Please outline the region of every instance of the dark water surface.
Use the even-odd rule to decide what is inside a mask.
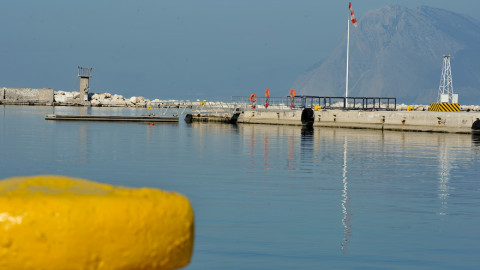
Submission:
[[[44,121],[45,113],[76,114],[83,113],[116,115],[120,114],[137,115],[148,113],[143,109],[0,106],[0,177],[45,174],[55,174],[80,177],[111,184],[135,187],[152,187],[180,192],[188,196],[194,208],[196,217],[195,254],[188,269],[478,269],[480,262],[480,137],[461,134],[410,133],[346,129],[316,128],[312,131],[304,131],[301,127],[258,125],[237,125],[198,123],[158,124],[154,126],[134,123]]]

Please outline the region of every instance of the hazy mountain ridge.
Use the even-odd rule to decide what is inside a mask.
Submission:
[[[388,6],[381,9],[369,11],[359,18],[359,28],[350,28],[350,55],[349,96],[386,96],[397,97],[399,103],[427,103],[435,101],[440,80],[442,64],[444,54],[452,54],[451,60],[454,90],[463,104],[480,103],[480,80],[478,74],[480,70],[480,57],[477,49],[480,42],[480,23],[475,19],[448,11],[424,6],[413,9],[397,6]],[[327,59],[323,60],[317,67],[300,76],[294,85],[300,94],[335,96],[344,96],[345,90],[346,36]]]

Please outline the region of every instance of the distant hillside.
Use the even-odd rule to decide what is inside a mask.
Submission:
[[[478,49],[480,45],[480,22],[472,18],[444,10],[423,6],[413,10],[398,6],[388,6],[381,9],[370,11],[359,18],[359,28],[350,27],[350,57],[349,96],[386,96],[397,97],[398,103],[426,103],[435,102],[439,85],[444,54],[452,55],[451,61],[454,91],[459,94],[459,103],[464,104],[480,104],[480,54]],[[294,85],[298,93],[312,95],[330,95],[343,96],[345,92],[346,36],[327,59],[314,65],[312,69],[298,78]]]

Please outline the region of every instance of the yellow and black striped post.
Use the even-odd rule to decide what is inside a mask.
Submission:
[[[430,103],[430,111],[434,111],[451,112],[459,112],[460,110],[460,104],[456,103]]]

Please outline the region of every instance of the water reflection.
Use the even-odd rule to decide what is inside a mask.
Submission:
[[[301,130],[302,138],[302,139],[305,138],[313,138],[314,130],[314,128],[309,126],[303,126]]]
[[[293,135],[290,135],[288,138],[288,169],[289,171],[293,171],[295,169],[294,166],[294,142],[295,140]]]
[[[474,146],[480,146],[480,131],[473,131],[472,136],[472,142]]]
[[[449,191],[449,187],[451,164],[449,158],[449,152],[445,138],[445,136],[441,136],[443,137],[439,137],[439,160],[440,164],[439,179],[438,193],[438,197],[440,201],[440,211],[437,213],[440,215],[447,215],[448,205]]]
[[[251,129],[249,141],[250,145],[249,144],[250,154],[250,161],[251,169],[254,169],[255,161],[255,142],[256,138],[255,133],[255,128]]]
[[[314,162],[314,131],[313,127],[309,127],[305,126],[301,128],[301,144],[300,148],[301,154],[300,159],[301,157],[301,164],[305,171],[310,172],[312,172],[314,168],[312,165]]]
[[[269,168],[269,134],[267,133],[265,133],[264,138],[264,162],[265,170],[268,170]]]
[[[344,254],[347,254],[347,250],[351,239],[352,233],[352,229],[351,218],[352,214],[348,208],[348,203],[350,200],[348,193],[347,165],[347,138],[345,135],[344,142],[343,165],[342,181],[343,185],[342,196],[342,209],[343,217],[342,222],[344,229],[344,238],[341,244],[341,248]]]
[[[88,148],[90,144],[89,143],[89,127],[88,123],[83,122],[79,122],[78,125],[78,141],[74,143],[77,143],[79,148],[79,152],[81,155],[81,159],[85,164],[89,159],[89,152],[90,152]]]
[[[91,110],[90,111],[90,107],[80,107],[79,110],[79,115],[89,115]]]

